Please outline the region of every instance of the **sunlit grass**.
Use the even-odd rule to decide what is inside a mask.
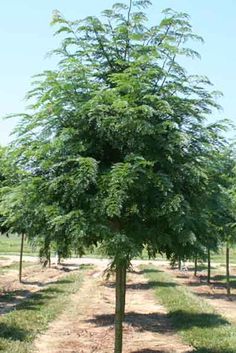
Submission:
[[[37,334],[47,329],[49,322],[56,318],[56,316],[70,303],[70,295],[80,289],[83,276],[81,270],[79,273],[66,276],[65,278],[58,281],[54,284],[43,290],[33,294],[27,299],[17,306],[15,310],[5,315],[0,318],[0,352],[9,353],[27,353],[32,352],[32,343]]]
[[[224,318],[220,315],[209,305],[203,300],[199,298],[192,293],[184,286],[178,286],[171,276],[164,272],[158,270],[154,267],[143,267],[145,273],[151,283],[157,297],[168,310],[168,315],[171,319],[174,329],[180,333],[184,341],[195,348],[195,353],[236,353],[236,327],[232,325]]]

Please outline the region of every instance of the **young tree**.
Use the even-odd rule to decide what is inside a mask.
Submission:
[[[202,39],[194,35],[187,15],[166,9],[162,22],[155,26],[149,26],[147,17],[140,9],[151,5],[149,0],[130,0],[128,5],[120,3],[103,12],[104,21],[94,16],[72,22],[65,19],[59,12],[55,11],[52,24],[60,27],[56,33],[65,35],[61,47],[53,52],[61,57],[57,70],[47,71],[40,75],[28,97],[33,99],[30,113],[22,116],[15,148],[18,167],[31,173],[31,181],[41,177],[41,188],[35,189],[36,199],[41,199],[43,190],[48,219],[47,223],[59,237],[76,240],[81,247],[102,243],[108,256],[112,258],[111,266],[116,273],[115,353],[122,353],[122,323],[124,318],[126,270],[129,266],[131,259],[142,251],[143,246],[147,246],[150,256],[160,251],[170,254],[174,251],[176,242],[186,245],[196,242],[196,236],[193,230],[192,213],[197,197],[204,190],[206,178],[202,169],[202,160],[212,144],[216,149],[219,144],[218,125],[204,126],[205,117],[217,106],[214,93],[208,91],[209,82],[206,78],[188,74],[178,62],[180,56],[197,57],[197,53],[185,45],[189,41]],[[37,210],[28,216],[34,221]]]
[[[236,237],[235,228],[236,219],[235,212],[234,188],[235,182],[235,152],[233,147],[229,146],[227,149],[223,150],[221,154],[218,156],[218,160],[215,167],[217,172],[216,175],[216,181],[218,185],[219,190],[215,198],[215,216],[216,222],[221,239],[222,243],[226,244],[225,245],[226,255],[226,283],[227,295],[230,295],[230,248],[235,242]]]

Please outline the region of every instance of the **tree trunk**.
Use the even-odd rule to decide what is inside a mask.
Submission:
[[[229,297],[230,293],[230,277],[229,262],[229,250],[230,252],[228,243],[227,241],[226,248],[226,282],[227,294]]]
[[[210,252],[210,248],[208,248],[208,268],[207,279],[207,283],[210,284],[211,276],[211,259]]]
[[[181,258],[179,255],[178,260],[178,268],[180,272],[181,270]]]
[[[123,333],[123,325],[124,315],[125,305],[125,301],[126,273],[126,264],[118,264],[116,270],[116,298],[115,319],[115,344],[114,353],[122,353]]]
[[[122,284],[123,292],[122,305],[123,319],[122,319],[124,322],[125,312],[126,296],[126,281],[127,273],[126,264],[124,264],[122,272],[123,272],[122,275]]]
[[[57,264],[60,265],[61,265],[61,255],[59,251],[58,253],[58,257]]]
[[[19,270],[19,281],[21,284],[22,280],[22,271],[23,257],[24,241],[24,234],[21,234],[21,240],[20,255]]]
[[[198,261],[196,260],[198,260],[197,257],[198,256],[195,256],[194,261],[194,276],[197,276],[197,269]]]
[[[51,268],[51,253],[49,249],[48,256],[48,267]]]

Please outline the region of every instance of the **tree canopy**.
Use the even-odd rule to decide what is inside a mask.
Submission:
[[[152,252],[171,248],[179,236],[179,242],[192,243],[194,236],[194,227],[191,223],[193,209],[207,184],[206,164],[211,150],[220,146],[219,125],[206,126],[204,122],[207,115],[216,107],[214,92],[209,92],[206,87],[211,83],[204,77],[189,75],[178,62],[180,56],[198,57],[195,51],[186,46],[189,41],[202,39],[193,33],[186,14],[169,10],[164,11],[164,18],[158,26],[147,27],[147,18],[140,8],[149,5],[149,1],[130,1],[130,6],[123,4],[115,4],[112,9],[103,12],[104,21],[95,17],[73,22],[66,20],[59,12],[55,12],[52,23],[60,28],[55,33],[64,35],[61,47],[53,52],[61,57],[57,70],[47,71],[40,75],[28,97],[33,98],[32,113],[23,116],[18,132],[19,137],[17,142],[18,164],[30,173],[32,180],[38,179],[47,198],[46,203],[51,206],[51,223],[56,228],[67,229],[70,233],[75,232],[81,243],[87,245],[105,241],[112,255],[118,255],[118,248],[130,258],[147,243]]]

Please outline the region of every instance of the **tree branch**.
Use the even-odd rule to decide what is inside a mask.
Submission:
[[[125,51],[124,55],[124,59],[127,60],[128,52],[129,54],[130,42],[129,34],[130,18],[132,8],[132,4],[133,0],[130,0],[130,2],[127,18],[127,37]],[[129,58],[128,56],[128,60],[129,62]]]

